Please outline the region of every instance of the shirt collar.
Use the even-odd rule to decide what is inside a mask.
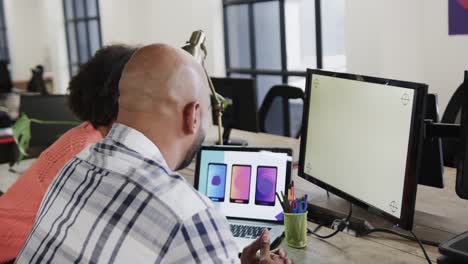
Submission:
[[[138,153],[144,157],[156,161],[171,171],[164,158],[161,152],[157,146],[141,132],[137,130],[120,123],[114,123],[107,137]]]

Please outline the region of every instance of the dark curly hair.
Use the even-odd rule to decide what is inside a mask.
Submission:
[[[110,45],[99,49],[90,60],[81,66],[79,72],[71,79],[68,89],[70,91],[68,102],[69,107],[78,118],[83,121],[89,121],[95,129],[99,126],[108,126],[116,119],[118,112],[118,102],[119,92],[118,85],[124,67],[137,48],[124,45]]]

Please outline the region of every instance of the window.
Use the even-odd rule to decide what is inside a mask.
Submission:
[[[99,5],[98,0],[63,0],[66,33],[69,65],[69,71],[72,76],[78,72],[79,66],[87,62],[102,45],[100,24]]]
[[[10,61],[9,52],[7,34],[7,30],[5,20],[4,5],[4,1],[0,0],[0,60],[6,61],[9,65]]]
[[[305,68],[320,68],[337,71],[346,71],[346,62],[344,40],[344,22],[345,0],[223,0],[226,62],[227,75],[233,77],[251,77],[257,80],[258,98],[258,106],[260,106],[266,94],[273,85],[284,83],[304,88],[305,84]]]

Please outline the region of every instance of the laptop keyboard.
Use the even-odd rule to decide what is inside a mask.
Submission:
[[[230,224],[231,232],[232,232],[234,237],[245,238],[255,239],[260,236],[263,230],[263,229],[268,228],[266,229],[271,230],[271,228],[258,226],[253,226],[234,224]]]

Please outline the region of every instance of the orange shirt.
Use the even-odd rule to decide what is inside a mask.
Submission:
[[[87,145],[95,143],[102,139],[102,135],[88,122],[85,122],[80,125],[69,130],[48,148],[44,151],[28,170],[22,175],[18,179],[8,190],[4,195],[0,196],[0,263],[2,263],[16,258],[30,231],[33,224],[41,202],[43,197],[52,181],[66,163],[85,148]]]

